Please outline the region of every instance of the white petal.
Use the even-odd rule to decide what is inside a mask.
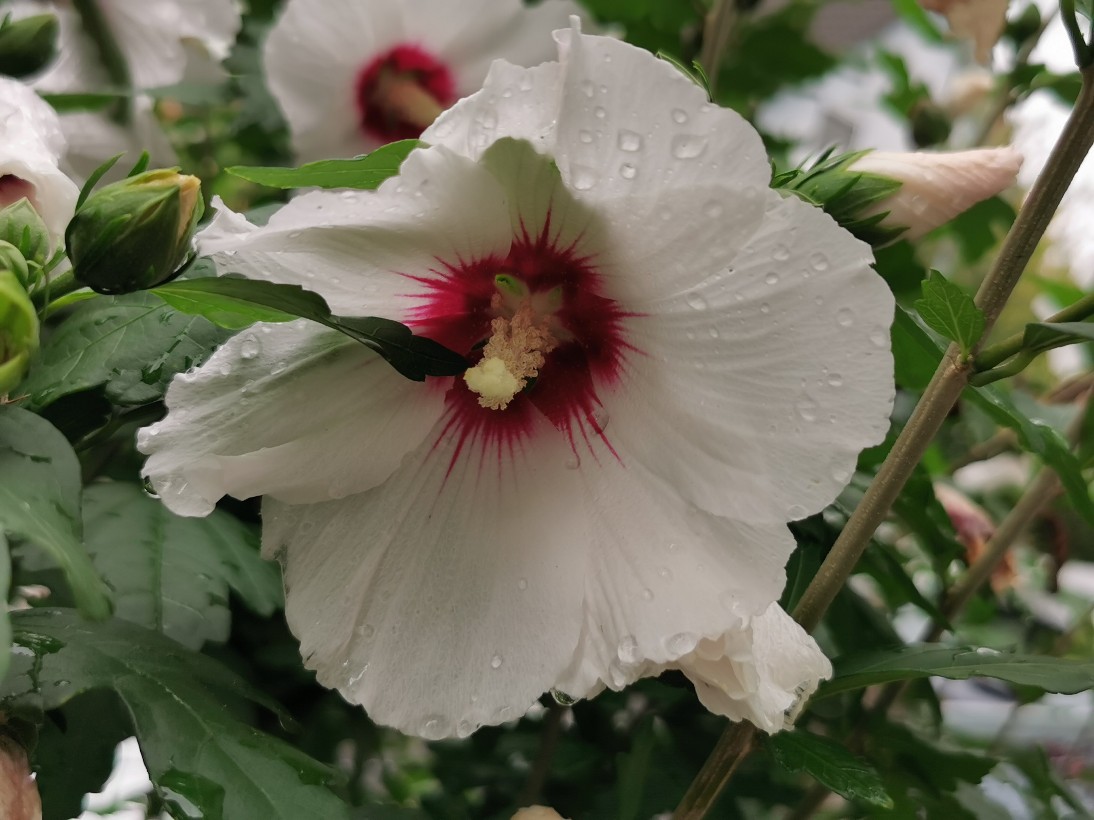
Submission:
[[[608,454],[596,462],[583,456],[579,473],[585,485],[585,514],[590,520],[591,541],[586,547],[585,625],[573,664],[554,684],[569,695],[582,698],[603,685],[618,689],[690,653],[703,638],[713,639],[743,629],[751,617],[763,612],[784,586],[784,564],[795,544],[784,523],[752,525],[712,516],[692,506],[673,487],[640,464],[625,459],[621,465]],[[613,440],[614,416],[605,422],[608,439]]]
[[[784,200],[772,191],[764,223],[730,269],[713,274],[687,291],[629,307],[640,314],[628,323],[627,338],[642,354],[631,357],[619,400],[612,400],[612,441],[625,458],[636,458],[705,510],[741,521],[785,521],[805,517],[829,504],[850,478],[860,450],[883,439],[894,395],[889,336],[893,299],[884,283],[870,267],[870,249],[839,228],[826,214],[792,197]]]
[[[574,473],[564,466],[571,453],[561,436],[541,422],[531,434],[529,448],[513,453],[452,436],[437,442],[434,435],[385,484],[369,493],[322,505],[292,506],[265,502],[264,551],[279,551],[284,564],[288,622],[299,639],[307,667],[316,669],[321,684],[338,689],[350,702],[362,704],[374,721],[433,739],[469,733],[480,725],[497,724],[520,716],[555,680],[572,655],[580,628],[585,521]]]
[[[721,642],[702,642],[693,653],[676,663],[695,685],[697,696],[708,710],[735,720],[747,720],[766,732],[773,733],[789,727],[796,717],[796,711],[816,689],[820,681],[831,677],[832,667],[813,639],[776,604],[772,604],[766,612],[750,621],[746,631],[726,636]]]
[[[238,272],[252,278],[296,284],[322,294],[336,314],[357,316],[378,315],[397,320],[406,320],[427,288],[408,276],[429,277],[441,266],[508,253],[512,236],[508,205],[502,188],[487,170],[441,147],[415,151],[404,161],[400,175],[387,181],[375,192],[316,192],[296,198],[272,216],[267,226],[246,231],[236,219],[228,230],[224,221],[198,236],[202,253],[212,254],[221,273]]]
[[[523,68],[498,59],[492,64],[481,91],[458,101],[423,132],[421,139],[432,145],[442,145],[475,160],[500,136],[527,140],[540,152],[550,155],[554,148],[562,70],[557,62],[549,62],[530,68]]]
[[[309,322],[300,321],[282,325],[257,325],[228,340],[200,369],[174,379],[165,398],[170,414],[161,422],[139,432],[138,447],[149,456],[143,471],[168,507],[181,515],[206,515],[224,493],[243,498],[264,494],[292,503],[313,503],[360,492],[383,482],[429,431],[442,412],[443,390],[406,380],[372,352],[343,335]]]
[[[0,77],[0,176],[13,176],[32,186],[29,199],[44,221],[55,243],[59,242],[74,211],[78,190],[74,183],[59,170],[57,162],[65,147],[56,114],[32,89],[16,81]]]
[[[150,167],[170,167],[178,164],[178,158],[167,136],[156,118],[149,97],[138,96],[133,98],[132,118],[127,128],[117,124],[101,113],[93,112],[76,112],[63,114],[59,120],[68,143],[64,163],[65,169],[77,179],[86,179],[107,160],[118,154],[124,155],[103,178],[103,184],[122,179],[144,151],[149,151]]]
[[[573,14],[589,21],[587,11],[569,0],[546,0],[533,6],[526,5],[518,0],[465,0],[459,3],[434,0],[417,0],[421,13],[430,13],[437,26],[436,40],[439,54],[455,71],[460,97],[480,90],[492,62],[498,58],[520,66],[533,66],[554,59],[557,53],[551,34],[554,30],[568,27]],[[444,8],[445,14],[440,14],[440,7]]]
[[[375,149],[380,143],[361,132],[355,86],[359,73],[372,61],[408,37],[398,3],[363,3],[352,0],[288,0],[267,39],[262,53],[269,88],[285,115],[291,131],[294,149],[302,162],[329,157],[348,157]],[[429,28],[429,16],[419,22]]]
[[[585,35],[569,29],[557,32],[564,76],[558,119],[556,159],[566,181],[609,212],[622,214],[637,201],[709,183],[712,178],[728,180],[739,190],[767,188],[771,169],[759,134],[735,112],[709,103],[705,92],[667,61],[651,60],[648,52],[613,38]]]

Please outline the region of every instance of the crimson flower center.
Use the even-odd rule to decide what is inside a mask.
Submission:
[[[614,390],[623,379],[627,356],[638,351],[626,340],[626,320],[633,315],[604,294],[603,282],[592,257],[577,254],[575,245],[561,247],[551,237],[550,218],[536,237],[521,230],[507,255],[443,264],[428,276],[412,277],[428,289],[408,318],[416,331],[466,355],[473,366],[448,391],[449,423],[446,429],[464,442],[474,439],[502,445],[499,452],[528,436],[543,416],[575,446],[581,441],[603,440],[603,392]]]
[[[452,72],[446,64],[419,46],[402,43],[375,58],[362,69],[357,79],[356,94],[360,127],[368,135],[383,142],[417,138],[443,110],[456,100],[455,84]]]
[[[15,175],[0,175],[0,207],[4,207],[19,201],[24,198],[33,200],[35,189],[34,185]]]

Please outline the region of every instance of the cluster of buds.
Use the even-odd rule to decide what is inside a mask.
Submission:
[[[66,232],[66,247],[76,280],[100,293],[117,294],[154,287],[176,276],[192,256],[192,236],[204,210],[198,177],[178,174],[176,169],[149,171],[106,186],[93,193],[77,210]]]
[[[974,205],[999,193],[1014,184],[1022,161],[1021,154],[1009,147],[949,152],[894,153],[866,151],[823,157],[811,169],[790,171],[775,178],[774,185],[823,208],[842,226],[875,247],[881,247],[899,239],[915,239],[944,224]]]

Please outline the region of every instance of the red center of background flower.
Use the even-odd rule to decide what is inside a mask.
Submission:
[[[35,186],[19,177],[14,175],[0,175],[0,207],[5,207],[24,198],[32,200],[35,192]]]
[[[401,91],[391,85],[393,80],[405,84],[409,80],[418,91],[428,96],[442,109],[449,107],[456,99],[455,82],[449,67],[423,49],[415,45],[401,44],[369,62],[359,74],[356,85],[356,96],[361,127],[369,135],[384,142],[417,138],[428,124],[409,114],[406,108],[392,97]]]
[[[531,432],[537,412],[567,437],[576,455],[578,444],[599,438],[612,450],[604,434],[606,422],[598,389],[615,387],[623,376],[627,353],[637,351],[624,337],[624,320],[631,315],[602,293],[602,283],[591,258],[578,256],[572,247],[559,247],[550,242],[550,216],[537,237],[524,230],[514,240],[508,255],[452,264],[443,261],[432,277],[410,277],[430,288],[424,302],[413,310],[409,321],[415,331],[465,355],[473,365],[482,358],[481,347],[491,333],[491,322],[495,317],[496,275],[505,274],[520,279],[533,297],[555,292],[561,296],[553,316],[557,346],[548,352],[537,377],[502,410],[483,408],[461,377],[456,379],[448,394],[448,424],[444,432],[459,435],[461,449],[470,439],[498,445],[499,457]]]

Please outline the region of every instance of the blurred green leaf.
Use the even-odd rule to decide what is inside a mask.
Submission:
[[[995,196],[979,202],[956,217],[946,225],[946,231],[957,243],[960,249],[962,261],[968,265],[974,264],[984,257],[994,247],[1010,228],[1016,217],[1016,212],[1013,206],[1001,197]]]
[[[925,323],[946,338],[956,342],[966,356],[984,332],[985,316],[975,305],[972,298],[961,288],[948,280],[936,271],[932,271],[930,277],[922,284],[923,298],[915,301],[915,307]]]
[[[184,518],[171,513],[164,505],[146,495],[138,485],[118,482],[91,485],[84,491],[84,540],[95,564],[115,592],[116,616],[163,633],[191,649],[199,649],[205,641],[225,641],[229,632],[228,590],[234,590],[252,610],[267,616],[281,605],[281,584],[276,565],[259,557],[257,533],[224,511],[215,511],[206,518]]]
[[[227,169],[229,173],[251,182],[275,188],[290,189],[315,187],[327,189],[338,188],[373,190],[385,180],[397,174],[402,163],[413,150],[421,145],[420,141],[411,139],[387,144],[366,155],[348,159],[336,159],[314,162],[295,168],[253,167],[234,166]]]
[[[639,820],[640,809],[656,740],[654,733],[652,717],[645,720],[635,733],[631,749],[628,753],[617,755],[617,792],[619,801],[618,820]]]
[[[1077,343],[1094,341],[1094,322],[1086,321],[1085,322],[1031,323],[1026,325],[1023,340],[1023,348],[1030,351],[1041,352],[1065,345]]]
[[[0,690],[0,703],[23,696],[40,698],[44,709],[57,709],[85,691],[107,688],[116,692],[129,711],[145,763],[156,790],[173,814],[210,820],[290,820],[346,817],[346,807],[325,787],[334,773],[293,747],[240,721],[233,713],[233,706],[249,699],[275,708],[272,702],[213,660],[190,651],[156,632],[116,619],[98,625],[81,620],[70,609],[22,611],[12,616],[16,642],[34,653],[38,660],[27,675],[8,679]]]
[[[107,398],[119,405],[128,406],[151,403],[161,398],[173,376],[203,362],[228,335],[203,318],[179,313],[148,293],[136,293],[118,297],[98,297],[82,305],[45,339],[28,377],[18,389],[29,396],[30,409],[40,409],[66,395],[105,385]]]
[[[1014,654],[979,648],[959,648],[925,644],[838,658],[834,661],[835,673],[833,679],[821,685],[817,697],[826,697],[842,692],[887,682],[934,676],[960,680],[976,677],[994,678],[1018,685],[1035,687],[1053,693],[1074,694],[1094,687],[1094,660],[1071,660],[1038,655]]]
[[[396,321],[375,317],[335,317],[321,296],[297,286],[226,276],[177,280],[152,290],[177,309],[200,314],[224,326],[238,329],[258,321],[281,322],[302,318],[317,322],[340,332],[374,350],[406,378],[422,382],[427,376],[449,376],[461,374],[469,366],[465,359],[428,338],[414,335],[410,329]]]
[[[7,540],[4,532],[0,529],[0,681],[4,678],[7,672],[10,661],[10,652],[12,635],[7,603],[11,578],[11,560]]]
[[[0,532],[29,542],[46,552],[63,571],[81,610],[88,617],[102,619],[110,616],[111,606],[108,590],[94,568],[81,540],[80,499],[81,483],[79,463],[69,443],[58,430],[39,416],[11,405],[0,405]]]
[[[824,786],[848,800],[858,799],[877,806],[889,807],[893,805],[876,770],[871,766],[853,755],[842,745],[830,739],[799,729],[777,733],[767,738],[766,747],[776,761],[790,772],[806,772]]]

